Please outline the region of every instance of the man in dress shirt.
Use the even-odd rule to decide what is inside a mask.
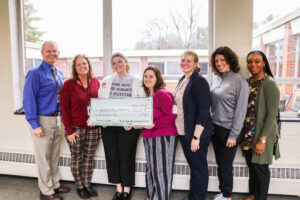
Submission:
[[[54,66],[54,64],[58,58],[59,54],[58,48],[56,43],[52,41],[47,41],[43,43],[41,53],[43,60],[41,64],[35,68],[29,71],[26,77],[23,93],[23,103],[25,111],[25,115],[26,119],[31,126],[33,131],[32,137],[35,151],[35,157],[38,173],[38,180],[40,191],[40,200],[61,200],[62,196],[56,195],[59,193],[69,192],[71,190],[67,187],[59,184],[60,177],[58,167],[59,159],[61,134],[60,129],[59,106],[59,93],[63,83],[63,75],[61,70]]]

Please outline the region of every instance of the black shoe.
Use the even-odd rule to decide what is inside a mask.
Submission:
[[[85,188],[91,197],[95,197],[99,195],[97,193],[90,185],[89,187],[85,187]]]
[[[131,198],[131,192],[127,193],[129,192],[124,192],[123,195],[123,200],[130,200]]]
[[[123,198],[122,193],[118,192],[116,192],[113,198],[113,200],[123,200]]]
[[[77,187],[77,192],[80,197],[80,198],[85,199],[91,198],[90,197],[91,195],[89,193],[86,189],[87,188],[78,189]]]

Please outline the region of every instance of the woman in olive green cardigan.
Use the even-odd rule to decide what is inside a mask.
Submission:
[[[251,51],[247,57],[247,66],[252,76],[248,80],[250,88],[250,92],[246,117],[242,133],[243,134],[242,145],[243,150],[249,170],[249,192],[251,196],[244,200],[267,200],[267,196],[270,182],[270,173],[269,166],[272,162],[273,154],[277,160],[280,157],[278,139],[279,134],[278,131],[278,123],[277,119],[278,115],[278,109],[280,96],[280,92],[271,72],[268,61],[264,53],[260,51]]]

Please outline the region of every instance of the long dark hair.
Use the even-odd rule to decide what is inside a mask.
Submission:
[[[146,87],[144,83],[144,76],[145,72],[148,72],[146,71],[152,70],[154,73],[156,77],[156,82],[154,88],[154,93],[158,90],[160,89],[165,88],[166,85],[163,78],[161,73],[158,67],[154,65],[151,65],[149,66],[145,69],[143,74],[142,85],[146,94],[150,93],[149,88]]]
[[[265,66],[264,69],[265,73],[266,73],[273,78],[274,78],[273,74],[272,74],[268,60],[266,56],[262,51],[256,50],[254,51],[249,52],[247,56],[247,61],[249,57],[249,56],[253,54],[257,54],[261,56],[262,57],[264,62],[265,62]]]
[[[249,56],[253,54],[255,54],[260,55],[263,59],[263,60],[265,63],[264,69],[265,73],[273,78],[274,78],[273,73],[271,71],[270,66],[268,60],[266,56],[262,51],[256,50],[254,51],[252,51],[248,53],[247,58],[247,62],[249,57]],[[278,127],[278,133],[280,137],[281,132],[281,128],[280,113],[279,108],[278,110],[278,114],[276,118]]]

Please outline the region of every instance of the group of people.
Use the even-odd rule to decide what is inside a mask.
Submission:
[[[278,131],[277,119],[278,117],[279,91],[264,53],[260,51],[251,51],[247,57],[247,67],[252,76],[247,81],[238,73],[240,69],[237,56],[229,47],[218,47],[211,56],[210,63],[215,74],[211,87],[201,73],[198,65],[199,59],[194,51],[185,51],[181,56],[180,67],[184,75],[180,79],[176,87],[172,93],[165,88],[166,84],[158,67],[149,65],[143,72],[142,80],[130,74],[130,65],[127,58],[121,53],[114,53],[111,58],[111,63],[114,74],[104,78],[100,83],[94,76],[89,58],[84,55],[76,55],[73,60],[71,78],[64,82],[62,72],[54,64],[58,57],[59,51],[56,43],[52,41],[46,41],[42,46],[41,54],[44,60],[39,66],[29,71],[26,77],[23,96],[23,101],[26,119],[33,129],[32,137],[35,151],[41,200],[61,200],[59,193],[69,192],[70,188],[59,184],[60,177],[58,169],[60,140],[61,136],[60,127],[60,113],[71,154],[71,170],[76,186],[79,197],[85,199],[99,195],[91,186],[91,179],[93,174],[95,153],[100,137],[103,141],[107,169],[108,181],[116,185],[116,192],[112,200],[131,200],[131,189],[135,184],[135,164],[136,150],[138,138],[142,134],[145,151],[146,163],[146,178],[147,200],[169,200],[171,195],[174,162],[177,143],[179,138],[185,156],[190,168],[190,188],[186,200],[205,200],[209,180],[207,158],[208,145],[212,142],[218,167],[218,173],[220,193],[213,200],[231,200],[233,185],[233,161],[239,144],[241,144],[249,170],[249,189],[250,197],[245,200],[266,200],[270,179],[269,163],[271,165],[273,155],[279,158]],[[153,125],[144,127],[114,126],[101,127],[88,125],[89,118],[87,109],[91,98],[137,98],[140,97],[153,97]]]

